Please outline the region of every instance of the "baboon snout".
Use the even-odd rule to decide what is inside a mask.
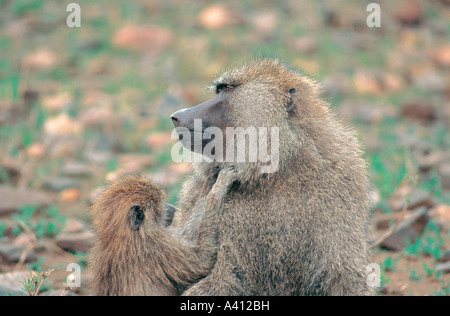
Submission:
[[[210,126],[215,126],[220,127],[223,125],[224,109],[224,103],[220,95],[210,100],[190,108],[186,108],[178,111],[174,113],[170,116],[175,127],[184,127],[194,132],[194,126],[195,120],[201,120],[201,129],[203,130]]]
[[[175,127],[179,127],[183,125],[181,125],[180,113],[179,112],[181,111],[176,111],[178,112],[173,113],[170,117]]]
[[[171,115],[170,118],[172,119],[173,123],[177,128],[179,120],[177,117],[178,116],[175,116],[175,113]]]
[[[191,109],[183,109],[173,113],[170,117],[175,127],[185,127],[189,129],[192,129],[193,123],[193,119],[194,119],[191,114]]]

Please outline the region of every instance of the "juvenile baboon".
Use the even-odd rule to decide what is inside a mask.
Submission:
[[[369,182],[365,162],[354,132],[337,121],[326,103],[319,99],[317,83],[275,60],[263,59],[247,63],[240,67],[226,71],[213,82],[213,89],[217,94],[213,99],[194,107],[178,111],[171,116],[175,126],[187,128],[193,135],[212,126],[220,127],[225,135],[228,127],[278,127],[279,133],[278,171],[270,173],[261,173],[262,162],[219,162],[195,161],[193,175],[184,184],[178,209],[173,223],[188,240],[196,240],[200,222],[205,209],[206,197],[222,166],[235,166],[237,180],[226,196],[218,219],[219,241],[220,246],[216,263],[209,275],[185,290],[184,295],[372,295],[374,290],[368,286],[366,269],[369,262],[367,236],[369,216]],[[202,119],[201,130],[194,130],[194,119]],[[184,138],[183,146],[193,149],[192,143]],[[225,141],[224,146],[234,146]],[[268,138],[268,142],[273,143],[274,139]],[[200,149],[205,149],[206,141]]]
[[[207,198],[209,206],[206,210],[199,231],[197,242],[189,242],[178,236],[175,229],[166,227],[171,220],[171,211],[163,206],[161,202],[164,197],[163,192],[144,177],[138,176],[126,176],[112,183],[96,200],[91,208],[91,213],[93,225],[98,234],[96,243],[91,252],[90,268],[92,272],[92,288],[95,295],[117,296],[122,295],[178,295],[178,286],[192,283],[208,274],[214,262],[217,250],[217,235],[215,221],[219,212],[221,201],[233,181],[233,170],[224,169]]]

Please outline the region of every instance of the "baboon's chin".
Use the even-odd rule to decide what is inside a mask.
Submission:
[[[201,154],[211,159],[214,159],[219,156],[223,152],[225,152],[225,145],[221,141],[219,142],[213,138],[205,137],[205,133],[191,132],[189,139],[183,139],[182,135],[179,135],[179,139],[183,147],[193,152]],[[221,148],[224,147],[224,149]]]
[[[196,144],[195,142],[189,141],[184,142],[186,141],[181,140],[181,145],[182,143],[183,147],[191,151],[196,153],[203,154],[204,152],[204,150],[207,144],[211,142],[211,140],[204,140],[200,142],[202,143]]]

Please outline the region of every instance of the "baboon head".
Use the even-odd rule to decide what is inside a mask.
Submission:
[[[279,133],[277,137],[279,142],[279,163],[281,168],[285,161],[301,144],[303,140],[303,134],[301,130],[301,123],[316,115],[316,111],[324,111],[317,96],[316,86],[313,81],[290,69],[276,60],[270,59],[264,59],[247,63],[240,67],[226,71],[212,82],[211,89],[217,94],[214,98],[199,105],[178,111],[172,114],[171,118],[177,130],[183,129],[189,133],[179,133],[183,146],[195,152],[205,154],[207,147],[214,142],[216,147],[222,148],[220,153],[224,158],[230,146],[234,146],[234,155],[243,144],[247,154],[260,150],[263,144],[269,152],[273,146],[272,128],[277,128]],[[261,161],[241,161],[234,156],[234,163],[240,162],[242,169],[246,170],[261,166]],[[223,138],[212,138],[207,132],[212,126],[221,131]],[[251,131],[256,131],[258,147],[251,147],[251,141],[249,135]],[[195,137],[203,136],[201,146],[194,147]],[[239,145],[235,138],[244,135],[245,141]],[[304,105],[317,103],[316,110]],[[258,132],[262,130],[267,130],[267,136]],[[227,136],[234,127],[235,134]],[[228,156],[224,159],[226,163],[231,163]],[[201,120],[201,124],[195,124],[196,120]],[[241,128],[242,135],[235,128]],[[213,151],[213,157],[218,158]]]
[[[172,221],[174,213],[174,208],[162,202],[164,198],[164,193],[157,187],[144,177],[131,175],[127,175],[113,182],[97,199],[94,203],[91,212],[93,224],[100,237],[115,238],[122,238],[125,236],[142,236],[151,231],[160,228],[167,227]]]

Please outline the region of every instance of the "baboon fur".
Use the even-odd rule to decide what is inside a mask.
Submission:
[[[144,177],[140,176],[128,175],[113,182],[94,202],[91,208],[91,215],[93,226],[97,233],[97,239],[91,252],[90,265],[92,276],[91,286],[95,295],[109,296],[154,295],[178,295],[178,286],[192,283],[207,275],[214,263],[217,250],[216,218],[218,213],[215,209],[220,208],[220,200],[229,188],[229,184],[221,183],[222,187],[214,187],[209,197],[211,208],[206,211],[204,220],[199,230],[198,241],[194,242],[189,242],[180,237],[174,228],[167,227],[167,220],[165,210],[161,202],[164,198],[164,193]],[[139,218],[134,218],[134,210],[141,212]]]
[[[195,162],[193,175],[184,183],[173,225],[189,240],[195,242],[206,203],[206,196],[215,182],[218,172],[225,166],[234,166],[237,180],[225,197],[218,220],[219,240],[219,249],[216,262],[212,270],[205,278],[186,289],[183,295],[373,295],[373,290],[367,284],[369,258],[367,236],[369,216],[369,181],[365,162],[354,132],[339,122],[331,112],[328,104],[320,99],[318,84],[274,59],[260,59],[226,71],[215,80],[212,87],[224,95],[220,105],[227,111],[223,116],[229,126],[240,127],[279,127],[279,169],[273,173],[260,173],[262,163],[212,162]],[[235,88],[230,91],[220,91],[216,87],[232,84]]]

